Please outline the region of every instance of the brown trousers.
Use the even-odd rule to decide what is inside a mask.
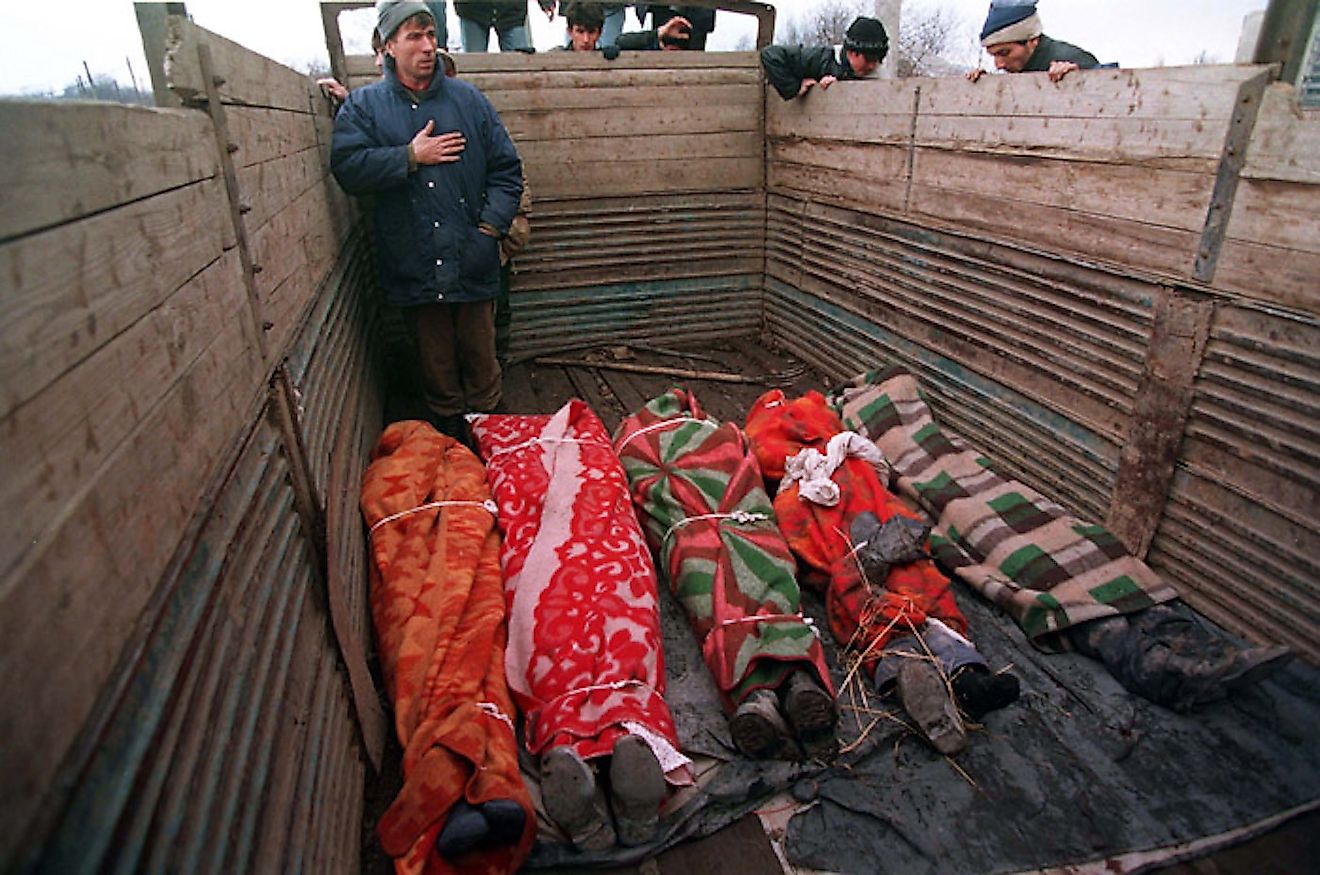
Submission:
[[[495,355],[494,299],[480,302],[445,304],[431,304],[404,308],[404,314],[417,341],[422,367],[427,405],[436,416],[449,416],[471,412],[490,412],[496,409],[501,399],[501,370]]]

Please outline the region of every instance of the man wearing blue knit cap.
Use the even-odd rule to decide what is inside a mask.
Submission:
[[[1009,73],[1034,72],[1047,72],[1051,81],[1058,82],[1069,72],[1079,69],[1090,69],[1100,65],[1094,55],[1074,45],[1050,38],[1042,33],[1041,21],[1036,9],[1036,0],[992,0],[988,14],[980,36],[982,44],[994,60],[996,68]],[[966,74],[970,81],[976,82],[985,71],[979,68]]]

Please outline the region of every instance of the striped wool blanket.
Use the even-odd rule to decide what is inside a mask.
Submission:
[[[404,752],[402,789],[379,823],[378,834],[400,873],[494,873],[514,871],[529,854],[537,820],[520,772],[513,721],[514,708],[504,674],[505,604],[499,566],[499,543],[483,466],[469,450],[421,421],[390,424],[379,439],[364,477],[360,505],[371,533],[370,602],[381,669],[393,707],[396,731]],[[452,807],[464,800],[474,806],[494,800],[513,800],[524,810],[526,825],[516,846],[473,849],[456,864],[441,857],[433,845]]]
[[[626,478],[603,424],[583,400],[573,399],[553,415],[482,414],[470,417],[472,432],[486,465],[504,537],[501,558],[509,616],[509,640],[505,663],[510,687],[525,719],[525,744],[534,755],[568,744],[584,759],[609,755],[616,740],[631,733],[646,740],[672,784],[690,782],[689,760],[679,752],[672,715],[663,697],[665,684],[656,572],[634,510]]]
[[[899,490],[919,503],[937,521],[930,540],[932,554],[944,566],[1014,618],[1035,646],[1045,651],[1065,648],[1060,631],[1088,620],[1134,612],[1178,597],[1176,591],[1102,526],[1083,522],[1027,485],[1000,474],[986,457],[955,435],[945,432],[935,421],[914,377],[901,368],[895,367],[861,374],[835,393],[831,399],[847,427],[871,436],[897,471]]]
[[[801,564],[803,582],[823,592],[831,631],[840,645],[861,655],[871,671],[891,638],[921,626],[930,617],[937,618],[960,634],[967,634],[967,624],[953,596],[949,579],[927,558],[891,567],[884,581],[867,581],[854,554],[850,528],[861,513],[873,512],[882,523],[897,515],[912,516],[912,512],[885,487],[873,463],[851,455],[829,476],[837,491],[837,502],[829,506],[804,497],[800,482],[778,490],[773,502],[780,528]],[[748,415],[745,431],[767,480],[777,484],[784,478],[789,460],[807,448],[826,453],[830,441],[844,430],[841,421],[818,391],[790,400],[777,388],[758,398]]]
[[[790,672],[802,667],[814,673],[825,689],[832,690],[820,638],[802,616],[795,560],[777,525],[758,465],[736,423],[721,423],[704,413],[695,397],[679,387],[657,397],[620,424],[613,443],[629,479],[632,496],[650,541],[677,600],[684,606],[725,706],[731,712],[756,688],[778,688]]]

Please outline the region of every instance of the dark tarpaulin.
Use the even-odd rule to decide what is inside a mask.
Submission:
[[[1189,715],[1178,715],[1125,692],[1096,661],[1076,654],[1046,655],[1032,648],[1014,622],[958,584],[956,593],[980,648],[994,670],[1010,664],[1024,686],[1020,701],[989,715],[953,768],[892,718],[882,718],[860,747],[829,765],[749,761],[733,752],[718,696],[682,611],[665,592],[661,600],[670,705],[684,750],[725,759],[694,797],[664,819],[661,839],[652,846],[590,857],[556,845],[538,844],[528,866],[577,868],[635,863],[685,839],[707,835],[762,807],[775,793],[791,788],[804,795],[815,792],[818,803],[792,818],[784,844],[793,865],[843,873],[1012,872],[1100,861],[1134,851],[1152,851],[1240,830],[1290,811],[1320,804],[1320,670],[1297,662],[1263,684]],[[845,745],[857,737],[857,721],[843,694],[841,735]],[[820,618],[821,604],[808,595],[806,608]],[[829,655],[836,682],[842,682],[832,646]],[[1219,846],[1209,840],[1202,854]]]

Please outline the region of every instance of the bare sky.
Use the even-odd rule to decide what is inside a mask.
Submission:
[[[134,75],[145,90],[150,86],[132,3],[127,0],[77,0],[56,4],[0,0],[0,94],[59,92],[83,73],[84,60],[95,77],[110,76],[127,85]],[[1265,8],[1266,0],[1040,0],[1039,9],[1047,34],[1085,47],[1105,62],[1115,61],[1125,66],[1179,65],[1189,63],[1203,51],[1218,61],[1232,62],[1245,14]],[[316,0],[187,0],[188,11],[200,25],[297,69],[327,58]],[[963,23],[958,61],[976,60],[976,38],[989,0],[906,0],[905,9],[945,6]],[[722,13],[708,48],[735,48],[743,36],[755,32],[750,18]],[[528,5],[535,44],[544,51],[563,38],[563,18],[548,21],[534,3]],[[344,21],[349,47],[363,52],[373,14],[359,13],[360,26]],[[772,0],[782,18],[808,14],[814,0]],[[851,0],[860,9],[873,7],[867,0]],[[630,11],[626,30],[638,28]]]

